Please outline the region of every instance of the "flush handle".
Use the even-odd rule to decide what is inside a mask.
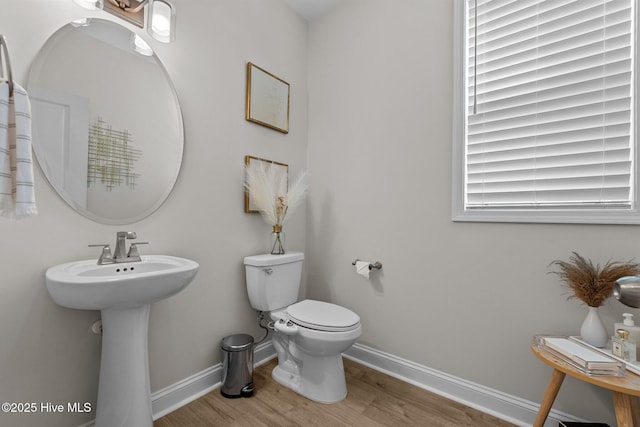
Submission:
[[[273,273],[273,269],[269,268],[263,268],[263,272],[264,272],[268,275],[272,274]]]

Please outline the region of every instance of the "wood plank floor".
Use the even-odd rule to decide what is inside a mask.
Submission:
[[[222,397],[218,389],[155,421],[153,427],[198,427],[231,426],[235,427],[286,426],[396,426],[400,425],[442,427],[504,427],[514,425],[442,397],[344,358],[348,395],[345,400],[330,405],[313,402],[282,386],[271,378],[271,372],[278,361],[274,360],[254,370],[255,395],[249,398],[229,399]]]

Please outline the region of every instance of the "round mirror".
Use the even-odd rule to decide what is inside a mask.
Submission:
[[[174,87],[163,65],[147,44],[127,28],[107,20],[89,19],[82,22],[74,22],[61,28],[50,37],[34,60],[29,73],[27,90],[31,99],[33,144],[35,155],[47,179],[62,198],[78,212],[98,222],[109,224],[129,224],[150,215],[164,202],[174,185],[181,166],[184,139],[182,116]]]

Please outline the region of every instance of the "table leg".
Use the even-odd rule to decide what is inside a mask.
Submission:
[[[618,427],[631,427],[638,426],[637,421],[633,420],[640,420],[639,407],[637,397],[628,395],[614,390],[613,397]]]
[[[564,379],[566,374],[558,370],[554,369],[549,383],[539,410],[535,421],[532,427],[543,427],[544,424],[550,411]]]
[[[635,427],[640,427],[640,396],[639,396],[632,397],[631,403],[633,418],[635,421]]]

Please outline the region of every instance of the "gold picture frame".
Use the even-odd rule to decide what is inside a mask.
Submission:
[[[254,162],[264,162],[268,163],[273,167],[283,167],[288,178],[288,165],[283,163],[273,161],[248,155],[245,155],[245,164],[248,168]],[[254,207],[251,203],[249,192],[245,190],[245,213],[259,213],[259,210]]]
[[[247,66],[246,111],[246,120],[262,125],[286,134],[289,132],[290,87],[288,83],[267,71],[248,61]]]

